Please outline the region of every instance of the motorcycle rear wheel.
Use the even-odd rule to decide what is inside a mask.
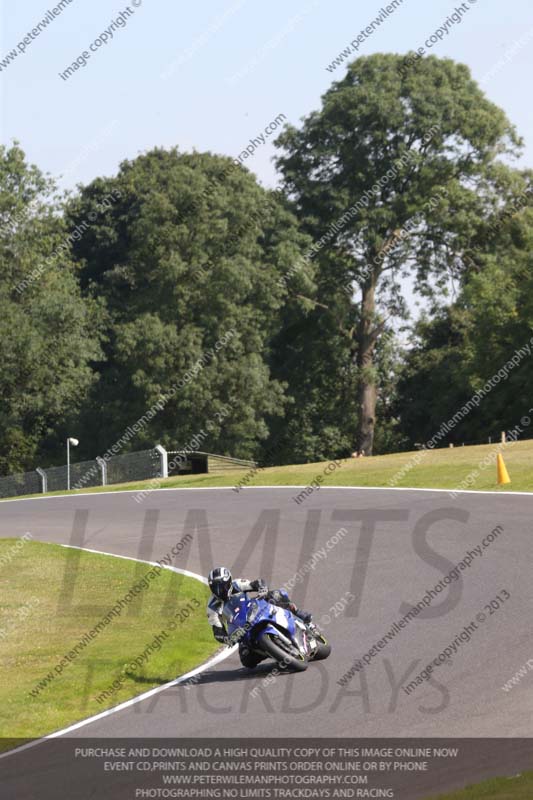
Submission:
[[[301,672],[306,670],[308,666],[308,662],[301,654],[297,653],[296,648],[293,649],[293,653],[291,653],[279,644],[271,634],[266,633],[261,636],[260,643],[260,647],[283,668],[286,668]]]

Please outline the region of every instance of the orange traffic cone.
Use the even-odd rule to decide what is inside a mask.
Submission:
[[[502,455],[498,453],[497,460],[497,481],[499,485],[512,483],[511,481],[505,464]]]

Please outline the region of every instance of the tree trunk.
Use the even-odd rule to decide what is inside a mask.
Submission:
[[[375,297],[376,279],[374,275],[362,287],[362,299],[361,318],[357,333],[357,365],[360,371],[358,395],[359,415],[357,438],[357,451],[367,456],[372,456],[374,436],[377,389],[373,372],[373,358],[376,339],[375,322]]]

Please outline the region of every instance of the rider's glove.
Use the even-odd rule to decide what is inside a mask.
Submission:
[[[226,643],[228,647],[232,647],[237,644],[239,644],[241,640],[243,637],[243,633],[239,633],[239,631],[235,631],[232,635],[226,637]]]
[[[294,603],[290,602],[288,606],[290,611],[296,616],[300,619],[306,624],[312,623],[312,615],[311,613],[297,607]]]
[[[252,585],[252,590],[258,592],[259,595],[264,596],[268,593],[268,587],[265,581],[261,579],[256,579],[258,580],[253,581],[251,585]]]

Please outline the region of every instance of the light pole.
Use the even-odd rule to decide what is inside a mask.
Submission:
[[[70,445],[78,446],[79,440],[70,436],[67,440],[67,490],[70,490]]]

